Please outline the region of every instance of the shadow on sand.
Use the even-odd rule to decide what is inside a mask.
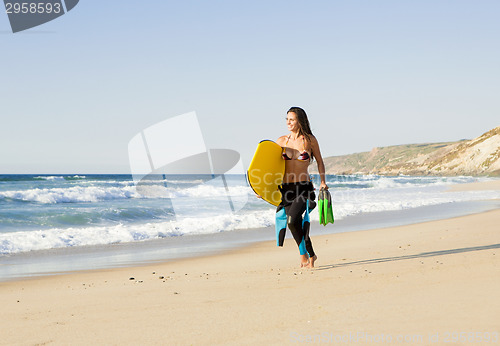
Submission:
[[[356,265],[371,264],[397,261],[406,260],[439,256],[453,254],[464,253],[468,252],[485,250],[496,249],[500,249],[500,244],[494,244],[490,245],[480,246],[445,250],[429,252],[425,252],[418,254],[402,256],[389,257],[372,259],[362,260],[358,261],[335,264],[318,266],[315,270],[326,270],[336,268]]]

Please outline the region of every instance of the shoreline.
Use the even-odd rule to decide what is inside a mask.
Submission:
[[[500,179],[493,179],[489,181],[477,182],[462,184],[457,184],[450,186],[449,191],[456,191],[454,192],[463,191],[467,191],[490,190],[500,190]]]
[[[157,263],[169,263],[183,260],[222,255],[227,252],[238,251],[247,247],[267,242],[275,243],[274,227],[263,228],[211,234],[164,238],[142,242],[122,243],[99,246],[87,246],[36,251],[5,256],[0,267],[0,283],[27,280],[62,275],[68,275],[92,271],[109,270],[124,268],[141,267]],[[322,226],[316,221],[311,222],[312,239],[320,236],[365,231],[376,231],[381,228],[398,227],[477,214],[500,208],[500,201],[496,200],[457,202],[450,205],[440,204],[402,210],[369,213],[351,216],[340,220],[336,220],[334,225]],[[287,231],[285,242],[293,242],[290,232]]]
[[[500,287],[500,239],[497,229],[500,218],[500,209],[478,214],[403,226],[316,236],[313,240],[319,259],[314,270],[298,268],[297,248],[293,240],[285,241],[284,248],[277,248],[274,242],[264,242],[216,255],[141,266],[92,271],[0,283],[0,293],[5,303],[1,314],[4,322],[0,328],[4,344],[85,344],[91,342],[118,344],[162,344],[168,339],[170,344],[242,344],[264,342],[275,344],[294,343],[319,335],[336,337],[343,335],[410,335],[423,338],[422,344],[427,344],[428,338],[438,334],[442,345],[446,333],[459,332],[500,333],[500,324],[497,320],[500,302],[495,298]],[[28,325],[30,334],[23,333]]]
[[[210,234],[163,238],[143,242],[121,243],[105,245],[75,247],[43,250],[4,256],[0,268],[0,283],[56,275],[66,275],[76,272],[92,270],[105,270],[114,268],[142,266],[152,263],[177,261],[182,259],[216,255],[229,251],[237,250],[255,243],[274,240],[274,226],[271,227]],[[366,213],[350,216],[336,221],[334,226],[323,227],[316,221],[312,221],[311,228],[313,236],[365,230],[374,230],[385,227],[400,226],[473,214],[500,208],[500,200],[457,202],[449,204],[440,204],[400,210]],[[500,190],[500,179],[485,182],[461,184],[450,186],[447,191]],[[287,231],[287,242],[291,237]]]
[[[496,298],[500,289],[500,208],[482,213],[401,226],[313,236],[313,241],[318,257],[315,270],[300,268],[296,244],[292,239],[287,239],[283,248],[278,248],[274,241],[266,241],[214,255],[139,266],[87,271],[0,283],[0,292],[3,302],[0,344],[110,344],[295,344],[299,342],[353,342],[368,343],[398,340],[418,344],[447,344],[455,339],[478,343],[487,339],[500,343],[500,324],[497,317],[500,310],[500,301]]]

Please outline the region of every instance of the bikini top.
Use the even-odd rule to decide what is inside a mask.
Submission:
[[[308,152],[306,151],[305,146],[305,139],[303,136],[303,145],[304,149],[296,159],[296,160],[301,161],[310,161],[311,158]],[[282,150],[282,158],[285,160],[292,160],[286,153],[285,147],[287,145],[291,135],[290,134],[287,138],[287,143],[286,141],[285,145]]]

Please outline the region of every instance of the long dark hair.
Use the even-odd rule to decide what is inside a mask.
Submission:
[[[291,112],[295,113],[297,117],[297,119],[299,126],[299,135],[303,135],[310,144],[312,145],[311,135],[312,137],[313,135],[308,118],[306,113],[305,110],[299,107],[292,107],[288,110],[287,114]],[[311,151],[311,156],[313,159],[313,155]]]

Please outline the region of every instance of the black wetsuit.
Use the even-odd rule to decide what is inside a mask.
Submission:
[[[312,182],[308,181],[303,182],[287,183],[282,184],[280,188],[282,195],[282,199],[277,209],[277,212],[284,208],[287,216],[287,224],[299,248],[302,241],[304,238],[306,250],[311,258],[315,255],[309,235],[309,230],[310,226],[309,222],[303,222],[302,214],[305,212],[307,204],[306,204],[309,199],[309,210],[311,210],[317,205],[314,201],[315,197],[314,188]],[[283,245],[285,234],[285,228],[279,234],[279,246]]]

